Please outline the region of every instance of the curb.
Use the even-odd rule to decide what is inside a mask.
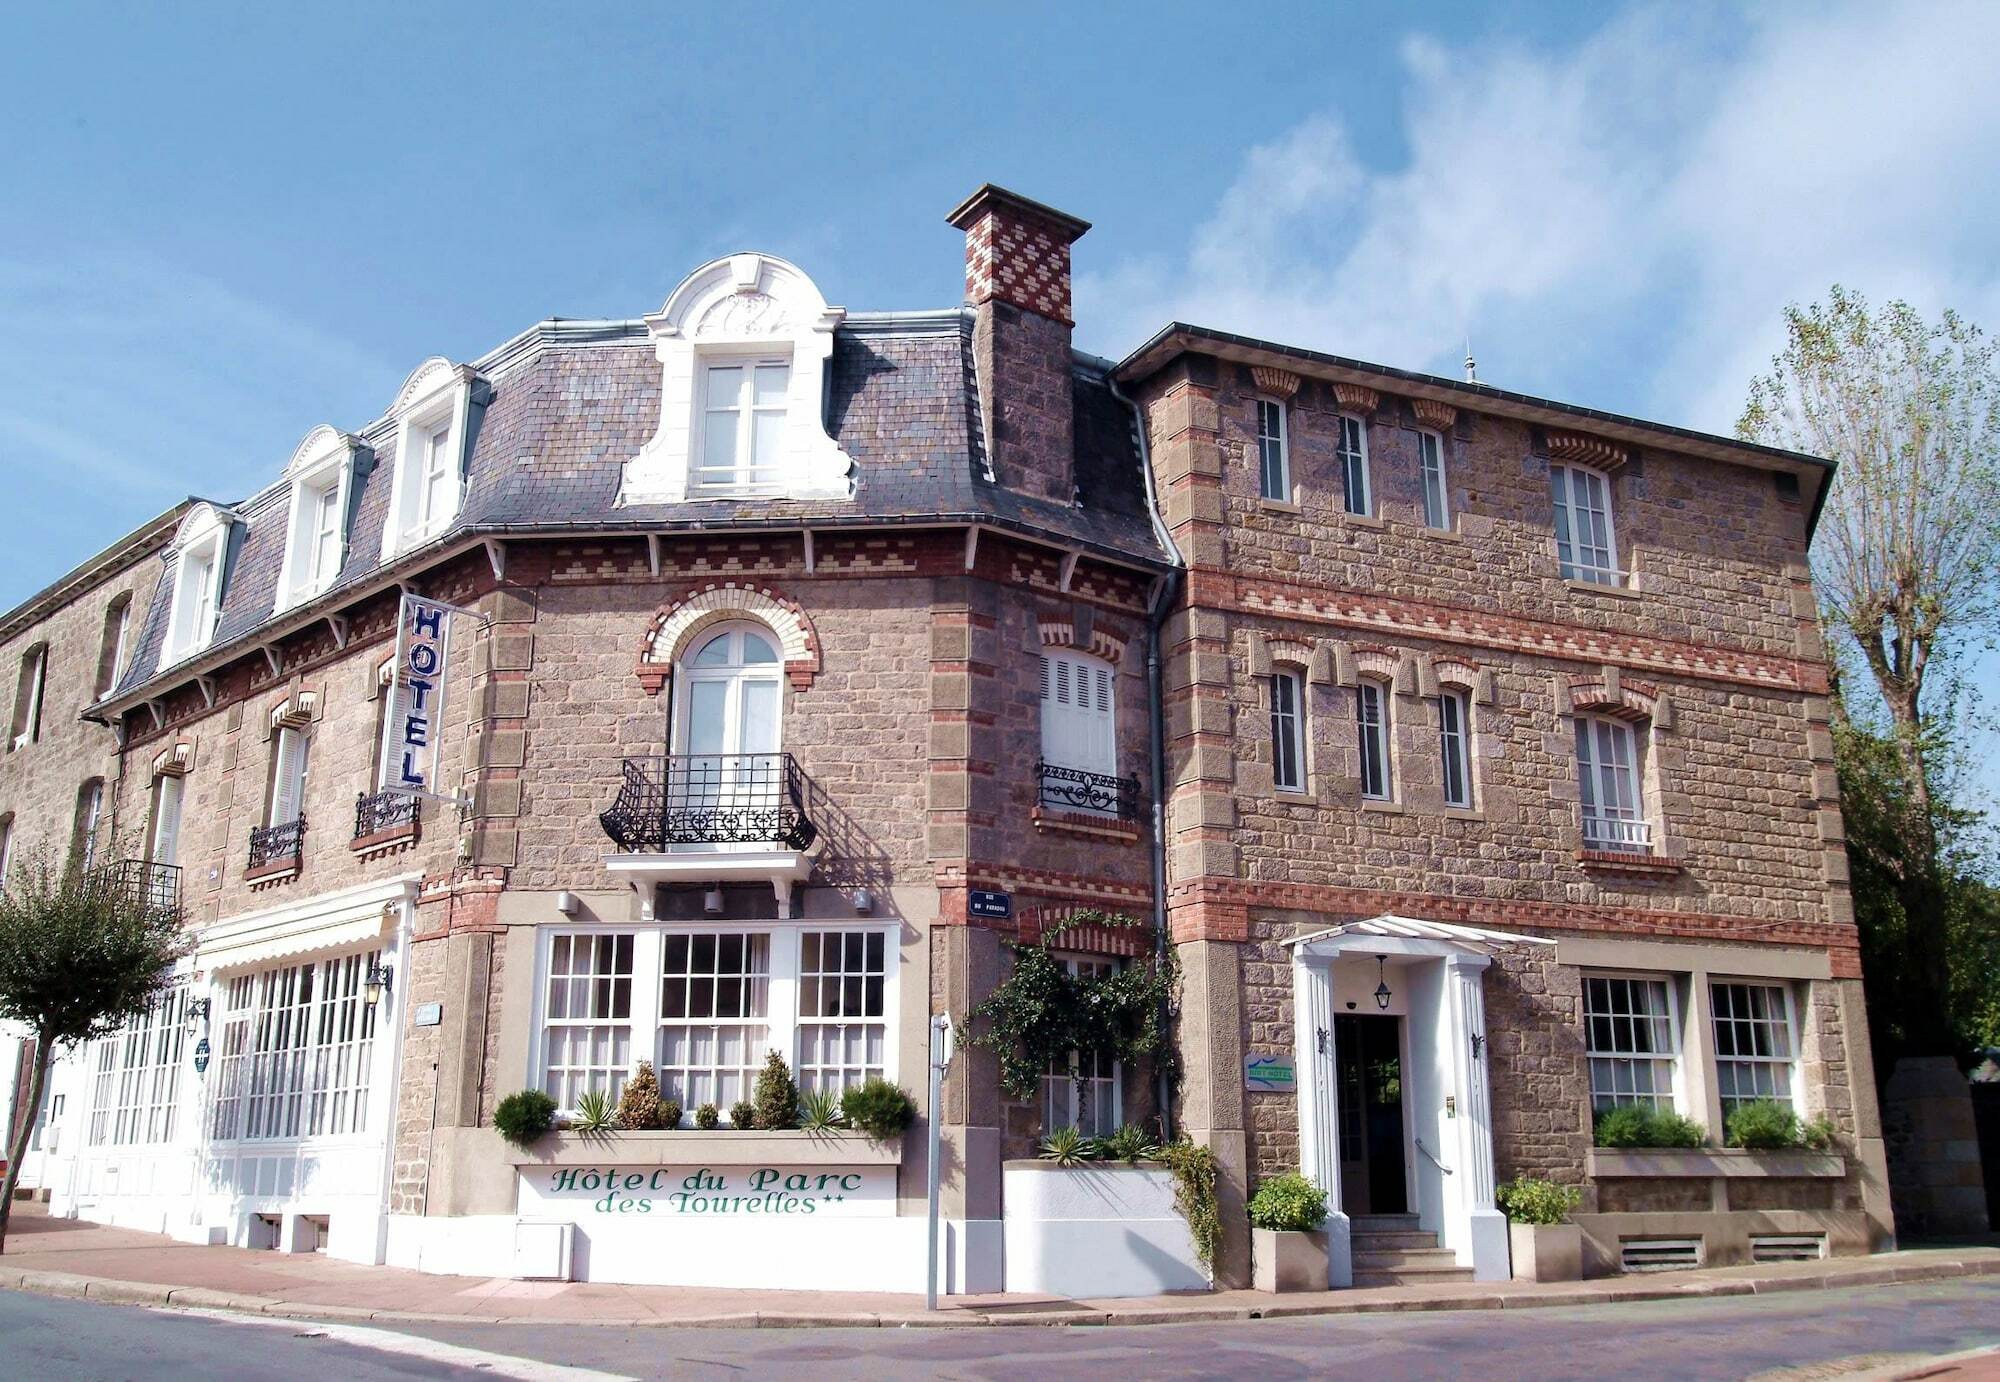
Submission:
[[[970,1310],[924,1313],[746,1311],[677,1317],[654,1315],[617,1318],[603,1316],[443,1314],[299,1302],[199,1287],[175,1286],[34,1270],[0,1272],[0,1287],[46,1296],[158,1308],[221,1310],[285,1318],[367,1324],[580,1326],[614,1328],[737,1329],[872,1328],[1123,1327],[1297,1319],[1346,1315],[1537,1309],[1762,1295],[2000,1276],[2000,1255],[1909,1264],[1886,1263],[1838,1272],[1688,1281],[1675,1285],[1635,1282],[1607,1287],[1427,1295],[1398,1298],[1344,1299],[1344,1292],[1265,1305],[1117,1306],[1058,1304],[992,1313]]]

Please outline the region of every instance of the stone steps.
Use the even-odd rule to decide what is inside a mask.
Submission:
[[[1438,1247],[1436,1234],[1418,1228],[1415,1214],[1358,1216],[1350,1219],[1350,1243],[1355,1287],[1430,1284],[1472,1281],[1472,1268],[1461,1266],[1451,1251]]]

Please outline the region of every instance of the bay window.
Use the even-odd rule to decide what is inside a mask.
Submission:
[[[1734,981],[1716,981],[1710,987],[1718,1091],[1725,1120],[1734,1109],[1752,1100],[1769,1099],[1788,1104],[1793,1103],[1793,1064],[1797,1048],[1791,992],[1785,985]]]
[[[1385,683],[1363,679],[1356,688],[1357,724],[1361,790],[1363,798],[1389,801],[1393,791],[1391,759],[1389,692]]]
[[[1608,477],[1596,471],[1568,465],[1553,465],[1550,473],[1560,571],[1563,578],[1612,585],[1623,585],[1624,575],[1618,568]]]
[[[1642,811],[1637,750],[1631,726],[1621,721],[1588,715],[1575,716],[1575,738],[1580,790],[1582,840],[1586,849],[1645,854],[1651,847],[1651,833]]]
[[[1349,514],[1366,516],[1372,513],[1365,424],[1361,417],[1341,413],[1336,420],[1338,441],[1336,453],[1341,472],[1344,510]]]
[[[725,1116],[734,1102],[753,1098],[756,1077],[773,1049],[785,1057],[801,1089],[839,1092],[872,1076],[895,1079],[896,952],[893,929],[876,926],[836,928],[775,923],[719,923],[705,926],[650,926],[612,931],[550,931],[543,940],[538,1083],[565,1110],[574,1110],[577,1095],[594,1088],[616,1099],[637,1059],[654,1061],[664,1098],[680,1103],[686,1123],[703,1103],[714,1103]]]
[[[1670,986],[1664,978],[1588,975],[1584,976],[1584,1014],[1592,1107],[1599,1111],[1622,1105],[1640,1105],[1665,1111],[1674,1108],[1678,1031]]]
[[[1258,399],[1257,404],[1260,496],[1264,499],[1289,503],[1294,498],[1288,450],[1286,405],[1274,399]]]

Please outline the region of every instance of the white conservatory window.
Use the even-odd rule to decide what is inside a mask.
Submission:
[[[161,665],[175,663],[205,648],[215,635],[223,592],[223,580],[234,516],[209,505],[200,505],[184,519],[175,546],[177,552],[171,586],[171,604]]]
[[[1584,976],[1584,1014],[1592,1107],[1599,1110],[1632,1103],[1666,1111],[1674,1108],[1678,1028],[1669,984],[1660,977]]]
[[[277,608],[281,610],[325,591],[337,580],[346,553],[347,519],[357,445],[352,438],[324,426],[314,429],[300,445],[286,473],[292,482],[285,552],[279,578]]]
[[[474,375],[469,367],[456,365],[435,356],[413,371],[391,411],[398,421],[388,523],[384,525],[383,560],[425,543],[449,527],[456,520],[463,498],[465,461]]]
[[[147,860],[153,863],[172,866],[178,864],[178,844],[186,780],[179,773],[163,773],[154,779],[153,808],[147,843]]]
[[[829,435],[825,415],[825,389],[835,330],[845,318],[845,308],[829,307],[809,278],[794,266],[773,256],[747,252],[713,261],[692,273],[647,322],[662,369],[662,400],[657,432],[625,466],[618,502],[621,507],[740,496],[851,499],[853,461]]]
[[[1792,998],[1788,987],[1778,984],[1716,981],[1710,985],[1718,1089],[1725,1119],[1738,1105],[1765,1098],[1788,1104],[1794,1100],[1793,1066],[1797,1049]]]
[[[365,1133],[376,1007],[365,1000],[365,979],[381,952],[371,952],[241,974],[229,979],[222,997],[210,1134],[214,1140],[260,1140]]]
[[[664,1096],[679,1103],[689,1124],[701,1103],[713,1103],[726,1118],[733,1103],[753,1097],[756,1077],[773,1049],[787,1058],[802,1089],[841,1089],[875,1075],[895,1079],[896,953],[892,929],[881,927],[827,928],[765,922],[692,926],[658,925],[609,932],[549,931],[542,946],[539,1055],[534,1080],[568,1112],[587,1088],[618,1097],[637,1059],[654,1060]],[[658,982],[633,982],[641,975],[659,975]]]
[[[93,1096],[87,1133],[90,1146],[169,1143],[175,1138],[184,1035],[185,987],[177,984],[142,1014],[129,1020],[122,1030],[94,1042]]]

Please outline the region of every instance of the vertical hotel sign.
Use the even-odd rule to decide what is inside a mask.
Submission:
[[[450,656],[450,615],[467,611],[405,592],[400,603],[391,687],[391,713],[385,717],[379,781],[385,790],[443,797],[437,786],[439,730],[445,705],[445,688]]]

